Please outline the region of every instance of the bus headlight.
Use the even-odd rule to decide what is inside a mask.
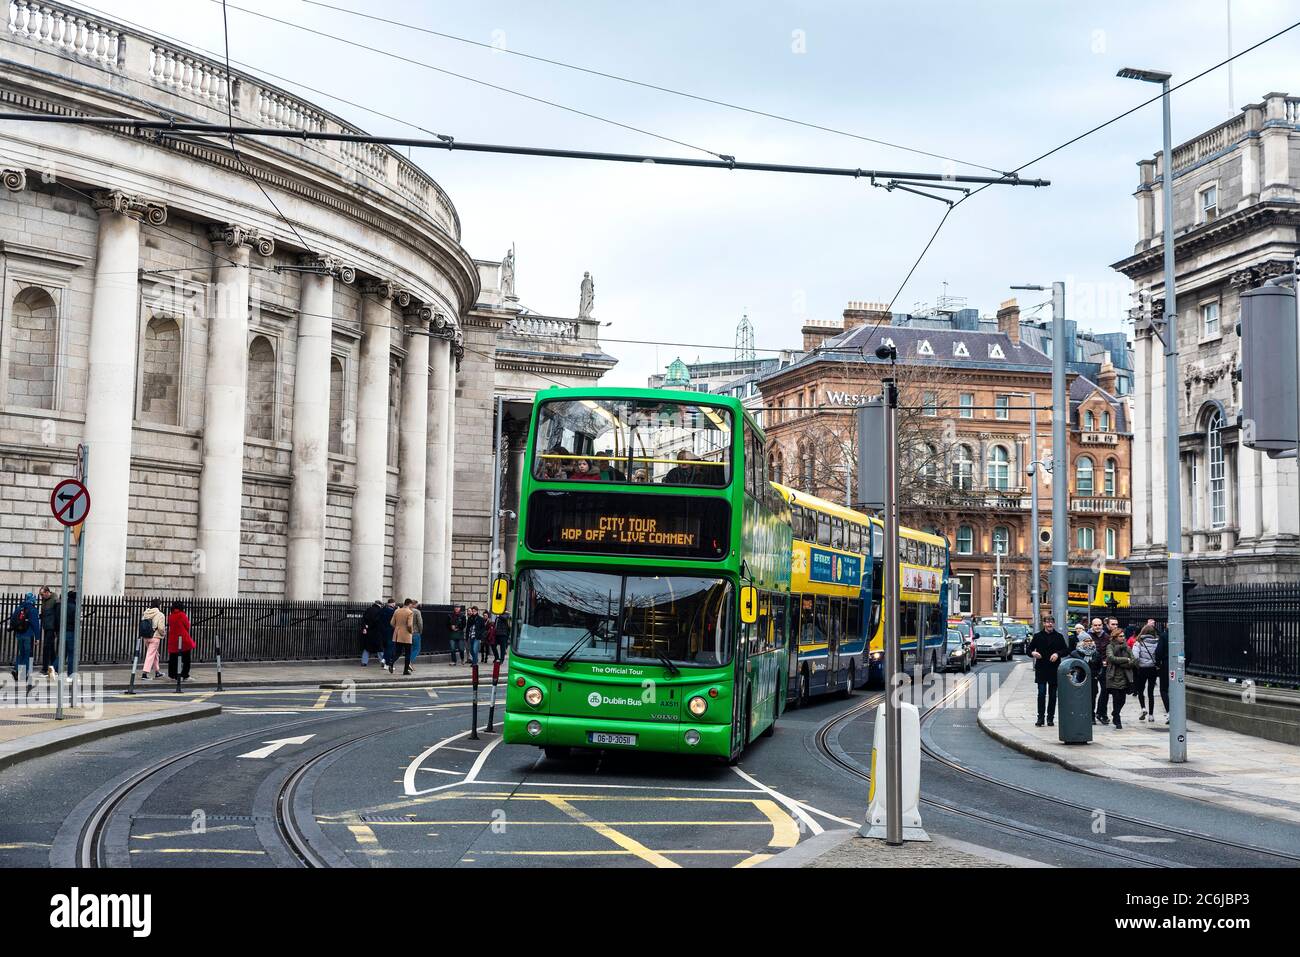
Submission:
[[[533,720],[526,725],[527,732],[532,736],[536,736],[540,734],[542,729],[539,721]]]
[[[535,707],[541,704],[543,697],[543,692],[538,686],[532,686],[525,691],[524,698],[528,705]]]
[[[708,705],[707,700],[703,697],[697,695],[688,700],[688,709],[693,716],[700,717],[706,713]]]
[[[698,731],[693,729],[685,732],[684,739],[686,744],[692,747],[697,746],[700,741],[701,737]]]

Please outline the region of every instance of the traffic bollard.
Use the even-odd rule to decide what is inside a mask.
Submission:
[[[477,662],[472,662],[472,714],[470,739],[477,740],[479,737],[477,729],[479,672]]]
[[[130,695],[135,695],[135,686],[137,674],[137,669],[141,656],[141,639],[137,636],[129,682],[129,686],[125,694]]]
[[[215,654],[217,677],[217,692],[223,691],[222,676],[221,647],[219,636],[216,640]]]
[[[489,714],[486,729],[486,733],[493,733],[495,702],[500,669],[500,661],[493,661],[492,686],[489,709]]]

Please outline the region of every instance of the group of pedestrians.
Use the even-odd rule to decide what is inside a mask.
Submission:
[[[463,606],[455,605],[451,614],[448,625],[452,665],[461,664],[488,663],[490,653],[494,662],[504,661],[509,642],[510,626],[510,617],[508,613],[493,616],[472,604],[466,614]]]
[[[171,680],[190,681],[192,656],[197,644],[192,633],[191,622],[184,604],[178,600],[171,603],[169,612],[164,616],[158,600],[152,600],[139,622],[139,631],[144,650],[144,656],[141,680],[162,678],[159,666],[164,640],[167,655],[168,675]]]
[[[1044,618],[1044,628],[1033,636],[1027,651],[1033,659],[1037,692],[1037,726],[1054,725],[1057,685],[1057,669],[1062,658],[1075,658],[1088,663],[1091,676],[1091,706],[1093,723],[1122,729],[1122,712],[1129,694],[1136,693],[1141,709],[1138,722],[1156,720],[1155,692],[1158,684],[1166,722],[1168,724],[1168,637],[1153,618],[1140,628],[1130,626],[1126,633],[1114,616],[1108,619],[1093,618],[1089,630],[1077,623],[1068,639],[1055,629],[1054,617]]]
[[[76,669],[75,628],[77,617],[77,593],[71,590],[67,593],[66,609],[61,608],[60,598],[47,586],[42,586],[37,593],[27,593],[9,616],[6,627],[15,637],[16,652],[11,672],[16,681],[20,675],[32,676],[39,642],[40,650],[41,672],[50,675],[63,674],[69,682]],[[63,650],[60,658],[59,640],[60,620],[63,624]]]
[[[419,656],[425,626],[419,600],[408,598],[399,606],[394,599],[376,600],[363,616],[360,628],[362,666],[368,666],[371,656],[377,657],[381,667],[392,673],[399,656],[404,660],[403,676],[414,673],[413,663]],[[462,605],[454,605],[448,620],[448,632],[452,665],[487,661],[490,652],[496,662],[504,660],[509,631],[509,614],[503,614],[493,617],[472,604],[467,612]]]

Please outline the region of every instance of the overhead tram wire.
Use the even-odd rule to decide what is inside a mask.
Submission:
[[[741,112],[878,145],[997,173],[1005,171],[987,165],[836,128],[669,87],[526,52],[491,44],[413,24],[315,0],[301,0],[307,4],[400,28],[430,35],[480,48],[578,72]]]
[[[1016,174],[1037,163],[1161,99],[1167,93],[1163,91],[1071,138],[1013,169],[1009,173]],[[1286,34],[1300,26],[1300,21],[1296,21],[1257,42],[1218,62],[1189,78],[1174,85],[1166,92],[1170,94],[1231,63],[1235,60]],[[978,187],[951,204],[936,229],[910,269],[890,304],[892,312],[892,306],[930,249],[953,209],[983,191],[989,183]],[[870,343],[883,322],[883,318],[874,323],[866,341],[858,348],[863,351]]]
[[[301,246],[314,256],[313,247],[304,239],[295,225],[289,220],[257,177],[253,175],[248,165],[244,160],[236,144],[233,120],[233,79],[230,67],[229,50],[229,33],[225,0],[221,0],[224,51],[225,57],[227,115],[230,149],[248,179],[252,181],[279,217],[289,228]]]
[[[0,112],[0,121],[17,121],[132,130],[205,134],[225,137],[230,134],[309,141],[314,140],[415,147],[456,151],[694,168],[838,177],[860,180],[904,178],[928,182],[960,182],[995,185],[1043,187],[1051,185],[1051,180],[1021,178],[1015,173],[1005,176],[988,176],[744,161],[727,156],[714,160],[685,157],[464,142],[442,133],[435,139],[307,130],[291,130],[275,127],[238,126],[172,119],[148,119],[136,117],[90,116]]]
[[[453,71],[372,46],[236,5],[231,3],[230,8],[262,19],[361,49],[424,69],[450,76],[505,93],[644,135],[716,157],[721,157],[725,155],[672,137],[627,124],[593,113]],[[225,4],[224,0],[211,0],[220,3]]]

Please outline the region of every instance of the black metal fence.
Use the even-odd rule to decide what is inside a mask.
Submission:
[[[349,658],[360,653],[359,623],[369,603],[324,601],[292,602],[269,599],[208,599],[181,597],[190,620],[198,660],[213,660],[219,639],[223,662]],[[141,617],[151,601],[146,597],[92,596],[80,603],[81,627],[79,659],[83,665],[130,664],[134,655]],[[424,623],[421,653],[448,650],[447,623],[452,606],[421,605]],[[6,629],[0,632],[0,661],[9,664],[16,656],[15,635]],[[0,595],[0,611],[6,624],[23,595]],[[159,601],[165,615],[170,608],[170,598]],[[40,648],[33,650],[39,663]]]

